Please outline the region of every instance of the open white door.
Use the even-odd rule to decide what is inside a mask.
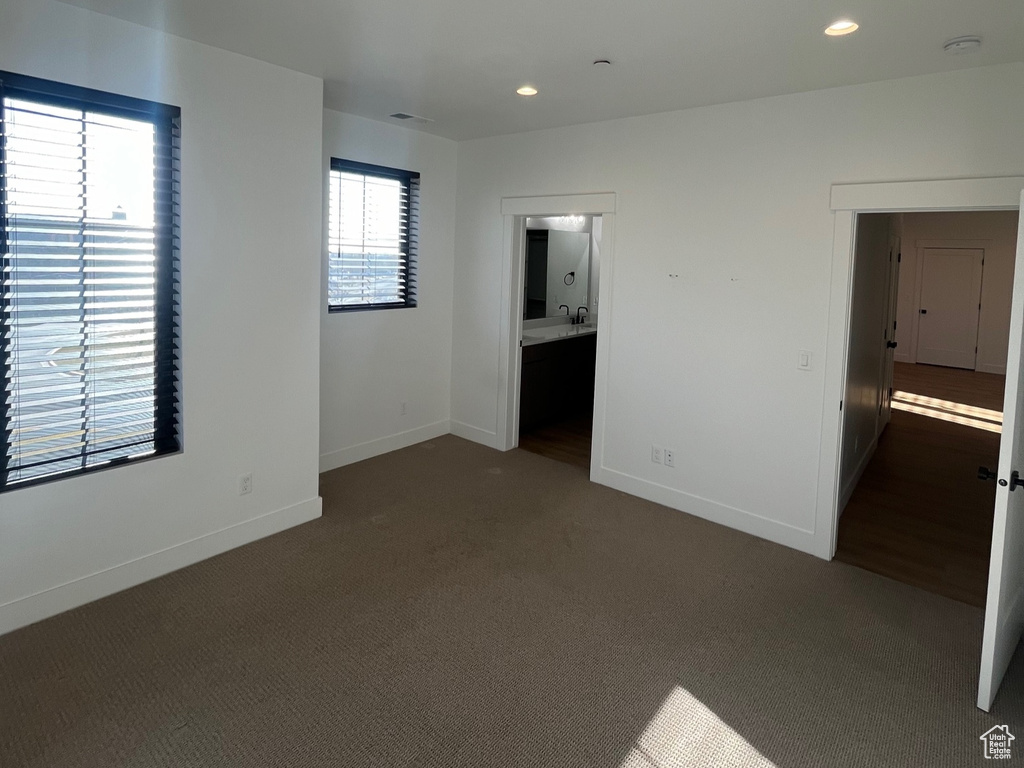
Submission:
[[[1024,628],[1024,486],[1024,482],[1018,484],[1018,471],[1024,476],[1024,234],[1019,223],[1015,274],[1011,313],[1003,423],[997,474],[998,479],[978,697],[978,708],[989,711]],[[1024,193],[1021,194],[1021,206],[1024,213]]]

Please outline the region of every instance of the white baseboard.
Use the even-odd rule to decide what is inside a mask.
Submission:
[[[1000,375],[1006,375],[1006,368],[1005,364],[1001,365],[989,364],[978,364],[975,371]]]
[[[494,449],[498,450],[497,443],[497,433],[481,429],[462,422],[452,420],[450,424],[450,430],[451,434]]]
[[[450,430],[450,423],[447,419],[359,444],[321,455],[318,469],[321,473],[410,446],[448,434]]]
[[[322,513],[322,499],[316,497],[168,548],[11,602],[0,606],[0,635],[164,575],[192,564],[320,517]]]
[[[841,516],[863,474],[871,460],[877,448],[878,442],[877,436],[871,443],[868,448],[859,460],[852,476],[841,489],[838,508],[838,516]]]
[[[680,491],[605,467],[600,467],[592,473],[592,481],[678,510],[812,555],[817,555],[814,532],[798,528],[762,517],[752,513]]]

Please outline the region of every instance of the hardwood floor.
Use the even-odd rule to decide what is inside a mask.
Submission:
[[[991,430],[1001,416],[1004,376],[925,365],[897,364],[894,376],[894,408],[891,421],[840,520],[836,559],[951,598],[982,607],[985,602],[996,484],[976,479],[978,465],[995,467],[999,450],[1000,433]],[[943,419],[969,421],[973,426]],[[917,409],[921,414],[896,408]]]
[[[591,453],[592,427],[592,417],[588,415],[545,426],[520,435],[518,448],[585,469],[589,472]]]

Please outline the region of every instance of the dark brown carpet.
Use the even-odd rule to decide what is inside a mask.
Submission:
[[[501,454],[450,436],[323,475],[325,518],[0,638],[0,764],[3,768],[85,766],[373,766],[659,768],[671,766],[984,766],[980,734],[998,722],[1024,733],[1024,669],[1018,658],[991,717],[974,709],[982,611],[840,563],[831,564],[590,483],[579,469],[522,451]]]

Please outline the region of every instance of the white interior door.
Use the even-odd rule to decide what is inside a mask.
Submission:
[[[975,370],[976,364],[984,251],[978,249],[957,249],[925,248],[920,251],[921,270],[917,357],[917,362]]]
[[[1024,347],[1024,241],[1024,236],[1019,228],[1011,314],[1003,424],[998,465],[998,479],[978,697],[978,708],[989,710],[1024,628],[1024,487],[1017,487],[1015,481],[1018,472],[1024,473]],[[1020,202],[1024,211],[1024,192]]]

